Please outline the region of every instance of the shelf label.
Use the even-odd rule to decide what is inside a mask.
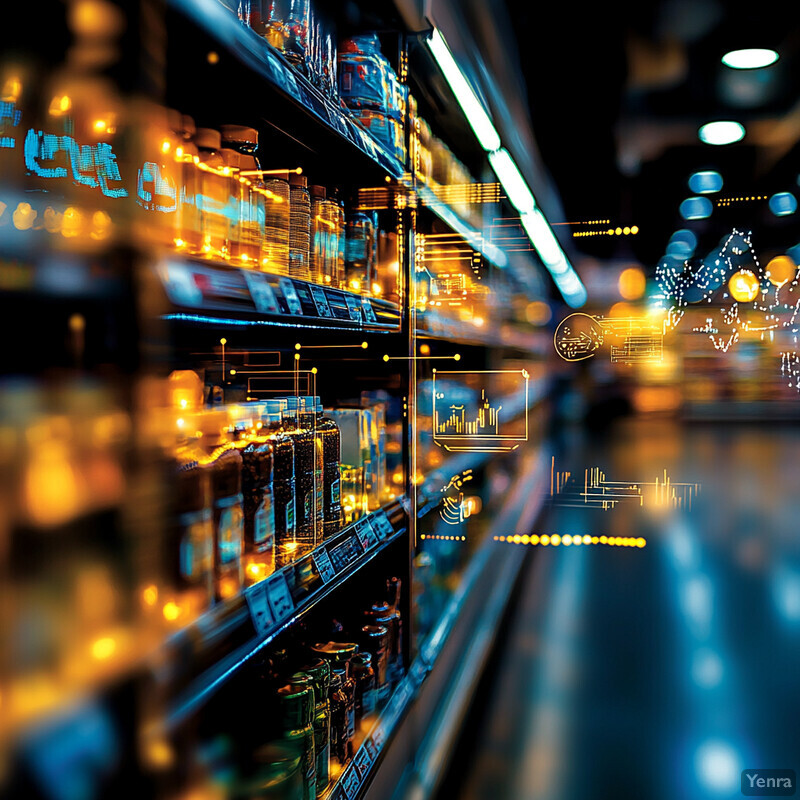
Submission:
[[[287,304],[290,313],[294,315],[303,315],[302,306],[294,286],[289,278],[282,277],[279,281],[279,285]]]
[[[373,529],[369,516],[358,521],[355,525],[355,531],[364,549],[367,550],[378,544],[378,537]]]
[[[331,800],[348,800],[348,799],[343,787],[341,785],[337,785],[336,788],[331,797]]]
[[[385,742],[385,730],[383,724],[379,723],[373,731],[370,737],[377,751],[382,749]]]
[[[342,571],[358,560],[362,556],[363,550],[360,541],[355,535],[351,535],[340,544],[333,548],[329,552],[331,561],[337,573]]]
[[[357,753],[354,759],[354,765],[358,771],[363,781],[368,773],[373,760],[370,753],[365,746],[362,746]]]
[[[362,322],[361,309],[361,305],[357,296],[347,293],[345,295],[345,301],[348,307],[350,313],[350,317],[353,321]]]
[[[319,316],[329,318],[333,316],[326,297],[324,290],[321,286],[311,285],[310,288],[311,295],[316,307]]]
[[[363,746],[368,750],[371,760],[374,761],[377,757],[379,749],[374,740],[373,735],[370,735],[365,741]]]
[[[349,800],[353,800],[357,794],[361,783],[358,771],[353,767],[351,766],[344,775],[342,781],[342,786]]]
[[[272,611],[270,608],[267,595],[267,581],[262,581],[257,583],[245,590],[245,596],[250,612],[253,624],[258,634],[262,636],[267,634],[274,625],[275,621]]]
[[[261,313],[276,314],[281,313],[272,288],[269,284],[266,276],[262,273],[256,272],[252,270],[242,270],[256,308]]]
[[[362,299],[362,306],[364,317],[367,322],[378,323],[377,317],[374,310],[370,300],[366,297]]]
[[[327,552],[324,548],[320,548],[313,553],[313,559],[319,573],[324,583],[327,583],[335,577],[335,570],[332,564],[329,556]]]
[[[380,540],[385,540],[394,535],[394,529],[385,511],[382,509],[372,515],[372,526]]]
[[[294,605],[285,576],[281,573],[277,573],[266,581],[269,600],[276,621],[280,620],[289,615],[294,609]]]

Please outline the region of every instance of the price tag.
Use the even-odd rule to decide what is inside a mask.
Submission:
[[[374,310],[370,300],[367,298],[362,298],[362,308],[364,315],[365,320],[368,322],[378,323],[377,317]]]
[[[383,747],[385,740],[385,731],[383,725],[379,723],[373,731],[371,737],[373,744],[377,751],[380,751]]]
[[[350,313],[350,317],[353,321],[362,322],[361,309],[361,305],[358,297],[348,293],[344,297]]]
[[[269,605],[267,594],[267,581],[261,581],[248,588],[245,592],[245,596],[254,626],[259,635],[266,635],[274,625],[275,619]]]
[[[310,290],[319,316],[329,318],[333,316],[332,312],[329,306],[327,298],[324,290],[321,286],[311,285]]]
[[[363,548],[357,536],[349,536],[345,541],[330,550],[330,558],[336,572],[341,572],[359,559],[363,552]]]
[[[365,741],[363,746],[367,749],[370,755],[371,760],[374,761],[377,757],[379,749],[374,740],[373,736],[369,736]]]
[[[335,577],[335,571],[328,554],[324,548],[321,548],[313,553],[313,558],[320,576],[325,584]]]
[[[257,310],[262,313],[274,314],[281,313],[272,288],[269,284],[266,277],[263,273],[256,272],[252,270],[242,270],[252,298]]]
[[[267,591],[269,600],[276,622],[289,615],[294,610],[294,605],[285,576],[281,572],[271,577],[267,582]]]
[[[378,538],[372,527],[369,516],[358,521],[355,526],[355,531],[365,551],[378,544]]]
[[[357,753],[353,762],[363,781],[369,771],[372,762],[372,758],[369,752],[365,746],[362,746]]]
[[[290,279],[286,278],[280,278],[279,283],[282,292],[287,304],[290,313],[294,315],[303,315],[302,306],[295,288]]]
[[[391,537],[394,533],[394,529],[384,510],[380,510],[372,515],[372,526],[376,533],[379,539],[384,540]]]
[[[342,785],[347,796],[351,800],[356,797],[361,783],[358,771],[352,766],[345,774],[342,781]]]

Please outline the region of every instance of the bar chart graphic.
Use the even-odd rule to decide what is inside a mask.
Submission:
[[[529,438],[527,417],[529,376],[526,370],[495,370],[474,372],[442,371],[433,371],[433,439],[437,445],[449,451],[484,451],[488,452],[513,450]],[[462,393],[456,400],[450,388],[453,380],[473,380],[476,375],[484,377],[484,383],[488,384],[493,380],[491,376],[501,376],[505,384],[511,383],[511,393],[495,397],[487,386],[482,387],[473,400],[465,401]]]

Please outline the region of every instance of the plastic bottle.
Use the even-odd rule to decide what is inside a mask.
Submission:
[[[273,448],[273,490],[276,548],[276,566],[282,567],[294,560],[298,547],[296,535],[296,518],[295,449],[293,439],[285,433],[283,425],[282,404],[280,400],[267,400],[262,415],[262,432],[271,441]]]
[[[230,220],[226,212],[233,192],[229,175],[224,172],[225,166],[221,150],[221,137],[218,131],[205,128],[198,128],[193,139],[198,149],[199,161],[199,192],[197,196],[197,204],[202,242],[199,255],[209,258],[227,258],[227,248],[230,237]]]
[[[262,169],[255,155],[258,145],[258,133],[256,129],[244,126],[232,125],[222,125],[221,130],[223,146],[234,150],[239,154],[239,206],[240,262],[245,266],[261,266],[264,255],[266,214],[266,187],[262,176],[258,172]]]
[[[289,181],[291,194],[290,211],[289,260],[289,276],[306,280],[310,280],[310,243],[311,221],[311,201],[306,177],[302,175],[292,174]]]
[[[323,407],[319,397],[315,397],[316,419],[317,430],[321,432],[323,443],[323,499],[324,539],[328,539],[341,529],[343,522],[341,499],[341,479],[340,472],[341,450],[341,432],[337,423],[332,419],[323,415]]]
[[[238,450],[223,431],[227,424],[227,415],[221,411],[206,411],[199,418],[199,427],[202,432],[202,443],[207,455],[207,465],[211,481],[214,534],[215,595],[217,600],[224,600],[238,593],[244,585],[242,563],[244,532],[244,520],[242,486],[242,457]]]

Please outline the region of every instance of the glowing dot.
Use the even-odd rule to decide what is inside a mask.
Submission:
[[[630,267],[621,272],[618,283],[620,295],[626,300],[634,300],[643,296],[646,288],[646,281],[644,273],[639,267]]]
[[[626,226],[623,229],[623,234],[625,235],[629,235],[631,230],[630,227]]]
[[[311,369],[311,373],[313,374],[317,374],[318,371],[316,367],[314,367]]]
[[[461,357],[460,354],[455,354],[452,358],[456,361],[460,361]]]
[[[365,341],[361,343],[361,348],[363,349],[367,349],[368,347],[368,342]]]
[[[302,346],[300,343],[296,343],[295,345],[295,349],[299,351],[300,350]]]
[[[522,543],[526,545],[530,544],[530,536],[526,534],[522,536]]]
[[[580,545],[582,544],[582,540],[580,536],[576,535],[572,537],[572,541],[573,545]]]
[[[540,537],[540,543],[545,546],[548,546],[550,543],[550,538],[549,536],[545,534]]]
[[[749,270],[739,270],[732,275],[729,281],[729,289],[732,296],[739,302],[751,302],[756,298],[759,293],[760,287],[757,277]]]
[[[521,536],[517,534],[513,536],[513,540],[515,544],[517,544],[521,543]]]
[[[158,597],[158,588],[154,585],[151,584],[143,590],[142,594],[143,600],[145,604],[152,607],[157,603]]]
[[[600,537],[600,543],[602,544],[606,544],[608,543],[608,539],[607,536],[604,535]]]
[[[531,544],[535,545],[539,545],[540,537],[535,534],[531,536]]]
[[[383,357],[383,361],[386,362],[390,361],[389,360],[389,358],[388,354],[385,354]]]
[[[562,541],[564,545],[568,546],[572,545],[572,539],[571,535],[568,534],[563,536]]]
[[[582,537],[583,544],[588,544],[592,543],[592,538],[590,535],[586,534]]]
[[[227,339],[225,338],[221,338],[220,340],[220,344],[224,345],[227,344]]]
[[[551,544],[556,546],[560,545],[561,541],[561,537],[557,534],[553,534],[551,537]]]
[[[640,548],[641,548],[645,547],[646,543],[645,539],[641,537],[640,537],[636,539],[636,546]]]
[[[214,51],[210,51],[207,55],[207,60],[209,64],[217,64],[219,61],[219,54]]]
[[[596,536],[592,536],[590,542],[591,540],[591,544],[596,545],[600,542],[600,538]]]
[[[298,361],[300,360],[300,355],[301,354],[297,353],[295,355],[295,360]]]
[[[236,371],[235,369],[231,369],[229,374],[233,376],[234,375],[236,375]]]
[[[97,660],[106,660],[112,656],[116,650],[116,641],[110,637],[103,637],[92,643],[91,650],[92,656]]]

